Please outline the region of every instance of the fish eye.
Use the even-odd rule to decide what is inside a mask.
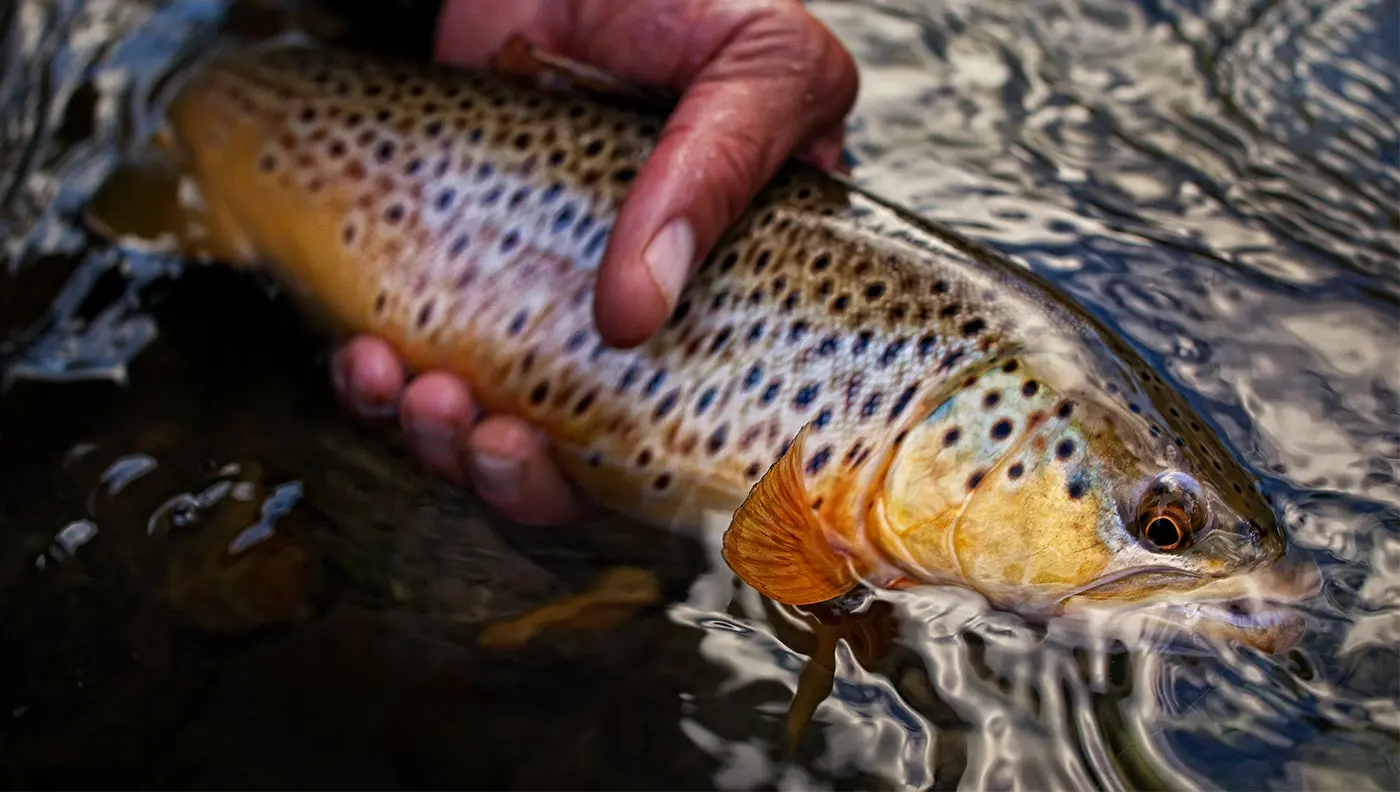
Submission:
[[[1144,537],[1156,548],[1160,550],[1173,550],[1180,546],[1186,538],[1185,532],[1177,520],[1170,516],[1163,515],[1152,518],[1144,528]]]
[[[1159,552],[1168,552],[1185,548],[1209,521],[1204,499],[1196,482],[1189,476],[1178,473],[1167,473],[1154,478],[1140,497],[1136,523],[1141,540],[1152,549]]]

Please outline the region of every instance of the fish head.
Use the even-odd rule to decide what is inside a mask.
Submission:
[[[1291,554],[1275,512],[1245,469],[1205,428],[1205,423],[1168,387],[1138,387],[1139,377],[1067,375],[1062,359],[1024,355],[992,362],[942,390],[933,406],[891,454],[869,518],[881,546],[911,578],[968,584],[1000,607],[1049,616],[1089,608],[1123,611],[1130,606],[1151,611],[1159,623],[1173,622],[1192,635],[1214,634],[1273,652],[1296,636],[1300,624],[1279,608],[1315,593],[1319,581],[1312,561]]]

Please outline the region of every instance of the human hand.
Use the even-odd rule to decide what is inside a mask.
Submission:
[[[833,171],[840,165],[844,117],[854,102],[858,79],[853,61],[835,37],[796,0],[520,0],[507,4],[484,0],[446,0],[437,23],[435,58],[452,65],[480,68],[516,33],[544,51],[600,67],[632,82],[667,90],[681,97],[652,154],[642,167],[615,222],[599,273],[595,301],[595,323],[605,342],[624,348],[642,343],[663,324],[695,267],[787,157],[795,155]],[[528,423],[510,416],[478,416],[466,383],[444,371],[425,372],[409,380],[401,362],[386,341],[363,335],[342,346],[332,362],[337,395],[354,412],[370,418],[396,414],[411,447],[426,467],[458,484],[473,485],[484,500],[519,522],[558,525],[585,514],[588,504],[549,458],[546,439]]]

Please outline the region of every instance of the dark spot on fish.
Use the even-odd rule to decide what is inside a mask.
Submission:
[[[708,354],[713,355],[719,352],[730,339],[732,334],[732,330],[729,326],[725,326],[717,333],[708,350]]]
[[[547,383],[541,382],[531,391],[530,398],[531,403],[535,405],[540,405],[547,399],[549,387]]]
[[[346,145],[343,140],[336,139],[331,142],[328,148],[329,156],[333,159],[338,159],[344,156],[347,149]]]
[[[449,256],[454,257],[459,256],[466,251],[470,244],[470,237],[466,234],[460,234],[453,239],[449,249]]]
[[[1196,421],[1191,421],[1189,425],[1191,430],[1191,431],[1199,433],[1201,431],[1201,427]]]
[[[654,373],[643,388],[643,395],[648,398],[655,393],[665,381],[666,377],[666,371],[662,370]]]
[[[565,151],[561,149],[553,149],[547,159],[548,165],[552,167],[557,167],[563,164],[566,159],[567,155]]]
[[[627,368],[620,380],[616,390],[620,393],[624,392],[634,384],[640,376],[640,365],[634,364]]]
[[[678,303],[670,318],[670,323],[674,326],[678,326],[688,314],[692,306],[691,302],[687,299]]]
[[[831,261],[830,255],[825,253],[820,253],[812,260],[811,267],[813,272],[819,273],[824,271],[830,267]]]
[[[902,352],[904,347],[907,343],[905,339],[897,339],[888,344],[884,351],[879,362],[880,366],[886,366],[894,362]]]
[[[795,290],[790,292],[781,305],[781,310],[785,312],[791,312],[796,306],[800,299],[800,292]]]
[[[1057,407],[1056,414],[1060,419],[1065,419],[1069,418],[1073,410],[1073,406],[1072,402],[1066,400],[1061,402]]]
[[[755,261],[754,268],[754,274],[758,275],[762,274],[769,264],[771,257],[771,252],[765,249],[760,251]]]
[[[264,154],[259,161],[259,169],[264,172],[271,172],[276,169],[278,161],[275,155],[271,154]]]
[[[416,318],[416,328],[420,331],[426,328],[431,318],[434,311],[435,305],[434,301],[428,300],[420,309]]]
[[[961,329],[964,336],[972,336],[977,334],[984,330],[986,326],[985,322],[980,318],[975,318],[963,324]]]
[[[869,347],[873,339],[873,333],[867,330],[860,332],[852,346],[852,353],[858,355],[863,354]]]
[[[881,392],[877,391],[872,393],[861,408],[861,418],[867,418],[875,415],[875,410],[879,410],[879,399],[881,399]]]
[[[511,196],[507,204],[507,208],[513,210],[518,209],[529,196],[531,191],[528,185],[517,189]]]
[[[1073,441],[1068,439],[1064,439],[1058,443],[1055,450],[1057,458],[1063,460],[1068,458],[1073,454],[1075,445]]]
[[[724,256],[719,265],[719,269],[721,273],[727,273],[735,266],[738,260],[738,252],[731,251]]]
[[[746,477],[750,479],[754,479],[758,478],[761,472],[761,466],[757,463],[752,463],[746,468],[745,473]]]
[[[711,434],[707,441],[706,446],[707,450],[710,454],[714,454],[721,450],[727,440],[728,424],[720,424]]]
[[[587,464],[591,467],[597,468],[601,466],[603,458],[601,453],[596,451],[590,453],[587,457]]]
[[[990,391],[984,396],[983,405],[985,409],[991,409],[997,406],[1001,397],[999,391]]]
[[[441,133],[443,126],[441,121],[434,120],[426,124],[423,131],[426,136],[430,139],[436,139]]]
[[[1128,402],[1129,410],[1135,414],[1141,414],[1141,407],[1135,402]]]
[[[991,438],[995,440],[1004,440],[1009,437],[1013,429],[1013,425],[1011,421],[1007,419],[1000,419],[991,427],[990,434]]]
[[[516,247],[519,241],[519,237],[518,233],[514,231],[510,231],[503,236],[501,242],[501,252],[508,253]]]
[[[521,367],[522,372],[527,374],[532,370],[535,360],[535,353],[531,351],[525,354],[522,360]]]
[[[832,411],[829,409],[823,409],[818,415],[814,422],[815,429],[819,430],[825,428],[830,422],[832,418]]]
[[[642,449],[638,454],[636,461],[636,466],[645,468],[650,465],[652,458],[652,452],[648,449]]]
[[[887,287],[885,283],[881,282],[874,282],[867,285],[865,289],[865,297],[869,300],[875,300],[884,295]]]
[[[678,399],[678,389],[673,389],[666,394],[658,404],[654,412],[654,420],[659,420],[665,417],[674,407]]]
[[[817,352],[818,356],[827,356],[835,353],[838,347],[837,340],[834,336],[828,336],[820,342],[817,348]]]
[[[902,304],[892,306],[887,313],[891,321],[898,322],[903,320],[907,314],[907,307]]]
[[[595,139],[587,144],[584,150],[585,157],[595,157],[602,153],[605,144],[600,140]]]
[[[954,350],[945,354],[945,355],[939,366],[939,371],[948,371],[952,369],[965,353],[961,350]]]
[[[937,280],[932,284],[931,291],[936,294],[943,294],[949,292],[949,286],[944,280]]]
[[[635,179],[637,172],[635,168],[631,167],[622,167],[613,173],[613,180],[621,184],[626,184],[630,183]]]
[[[439,194],[436,200],[436,208],[440,211],[445,211],[450,207],[456,196],[456,191],[450,187],[442,190]]]
[[[1077,500],[1083,496],[1085,492],[1085,486],[1080,480],[1073,480],[1068,484],[1067,491],[1068,496],[1073,500]]]
[[[749,370],[743,382],[743,386],[745,390],[750,390],[760,382],[763,375],[763,368],[759,365],[755,363]]]
[[[1169,410],[1170,414],[1174,417],[1180,417],[1180,413],[1176,407],[1170,407]]]
[[[528,318],[527,313],[523,310],[516,313],[511,322],[508,328],[508,334],[512,336],[518,335],[523,329]]]
[[[1018,361],[1012,360],[1003,365],[1002,370],[1005,373],[1010,374],[1015,372],[1018,367]]]
[[[1022,395],[1027,398],[1033,397],[1038,392],[1039,386],[1038,382],[1032,379],[1024,382],[1021,391]]]
[[[383,292],[379,292],[376,296],[373,309],[375,314],[382,314],[387,306],[387,294]]]
[[[586,331],[581,330],[573,333],[566,342],[566,351],[571,353],[575,352],[583,346],[587,339],[587,335]]]
[[[593,403],[596,397],[596,391],[588,391],[576,404],[574,410],[575,415],[582,415],[587,412]]]
[[[376,159],[381,163],[386,163],[393,157],[395,150],[395,144],[391,141],[383,141],[378,146],[375,153]]]
[[[979,470],[973,473],[967,480],[966,487],[969,491],[975,490],[983,480],[985,475],[984,471]]]
[[[751,327],[746,339],[747,343],[752,343],[762,338],[766,326],[764,320],[757,320]]]
[[[830,459],[832,451],[830,446],[824,446],[813,455],[806,467],[806,471],[808,475],[814,475],[821,471],[827,464]]]
[[[794,397],[793,402],[795,408],[799,410],[804,410],[809,407],[819,394],[820,389],[818,385],[814,383],[809,383],[801,388]]]
[[[523,151],[529,148],[532,142],[532,136],[528,133],[522,132],[515,137],[513,143],[514,147],[519,151]]]
[[[717,394],[717,387],[711,386],[700,393],[697,399],[695,410],[697,416],[704,414],[712,404]]]
[[[1014,480],[1019,478],[1023,474],[1024,470],[1022,463],[1018,462],[1011,465],[1008,470],[1008,478]]]
[[[773,380],[760,396],[760,404],[764,406],[771,404],[778,394],[781,386],[779,380]]]
[[[954,445],[959,441],[961,433],[959,428],[955,427],[948,430],[944,433],[943,443],[945,447],[950,447]]]
[[[1028,417],[1028,428],[1033,428],[1040,425],[1045,419],[1045,415],[1043,411],[1035,410]]]
[[[912,399],[916,391],[916,386],[911,385],[906,387],[901,393],[892,408],[889,419],[894,420],[898,418],[906,408]]]
[[[939,317],[950,318],[956,316],[959,312],[961,308],[960,304],[956,303],[952,303],[943,307],[939,312]]]
[[[404,207],[400,204],[395,203],[390,205],[385,211],[384,216],[385,220],[390,224],[397,224],[403,219],[405,212]]]
[[[342,230],[342,243],[348,246],[354,242],[357,234],[357,229],[352,223],[346,223]]]
[[[824,498],[821,496],[819,496],[813,500],[811,507],[813,511],[819,511],[824,503]]]

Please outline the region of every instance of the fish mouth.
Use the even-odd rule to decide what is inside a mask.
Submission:
[[[1113,627],[1189,639],[1203,638],[1237,642],[1270,655],[1289,650],[1299,641],[1306,625],[1304,616],[1297,606],[1320,592],[1322,580],[1318,565],[1303,551],[1295,546],[1284,556],[1271,564],[1250,571],[1218,577],[1197,575],[1179,570],[1139,569],[1091,584],[1061,600],[1061,614],[1082,614],[1093,610],[1112,617]],[[1126,602],[1114,600],[1111,590],[1128,587],[1147,589],[1149,593]]]

